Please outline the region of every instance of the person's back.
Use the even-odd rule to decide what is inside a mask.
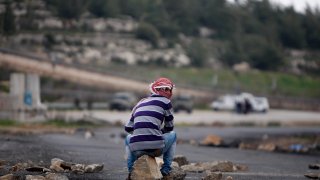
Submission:
[[[131,151],[150,149],[160,149],[164,147],[164,140],[162,135],[161,126],[164,120],[165,126],[164,131],[168,132],[173,130],[173,117],[170,111],[172,107],[170,100],[165,97],[158,95],[152,95],[149,97],[141,100],[136,106],[133,111],[132,116],[129,123],[125,128],[127,132],[133,131],[129,144]]]
[[[169,174],[171,170],[170,166],[174,155],[176,143],[176,135],[173,129],[174,127],[173,122],[172,107],[170,99],[172,95],[173,84],[168,78],[160,78],[150,85],[151,96],[143,99],[134,107],[131,117],[125,127],[125,129],[129,134],[126,139],[126,150],[128,157],[127,161],[129,173],[132,171],[134,161],[143,155],[148,155],[153,157],[163,155],[164,164],[161,169],[161,172],[164,176]],[[161,128],[164,123],[163,129]]]

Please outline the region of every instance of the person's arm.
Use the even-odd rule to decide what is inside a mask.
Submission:
[[[128,133],[132,134],[134,130],[134,114],[136,110],[136,109],[140,102],[142,102],[143,99],[141,99],[132,110],[131,115],[131,117],[127,124],[125,126],[125,131]]]
[[[131,134],[133,132],[134,128],[133,129],[134,123],[134,119],[133,114],[130,119],[126,125],[125,126],[125,131]]]
[[[173,115],[172,111],[173,112],[171,103],[168,104],[168,108],[169,109],[165,110],[165,114],[163,115],[165,115],[164,120],[164,126],[161,131],[163,132],[161,133],[167,133],[171,131],[173,131],[174,127],[173,120],[174,119]]]

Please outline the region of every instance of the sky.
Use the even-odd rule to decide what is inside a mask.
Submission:
[[[304,12],[307,4],[313,9],[315,9],[317,6],[320,10],[320,0],[269,0],[270,2],[285,6],[289,6],[293,5],[294,9],[299,12]],[[230,2],[234,2],[234,0],[227,0]]]

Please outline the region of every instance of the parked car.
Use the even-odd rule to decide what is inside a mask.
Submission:
[[[176,95],[178,96],[174,97],[172,101],[173,107],[174,112],[185,111],[188,113],[192,113],[193,107],[193,100],[191,96],[189,95]]]
[[[132,110],[135,105],[137,101],[137,100],[136,96],[132,93],[126,92],[118,92],[113,95],[110,102],[109,107],[110,110],[120,110],[118,111]]]
[[[212,102],[210,106],[212,109],[216,111],[221,110],[234,110],[235,108],[237,96],[235,95],[228,95],[230,94],[226,95],[220,97],[215,101]]]
[[[251,112],[249,111],[256,112],[264,112],[264,113],[268,111],[270,107],[269,108],[269,103],[267,98],[263,97],[256,97],[249,93],[242,93],[238,96],[240,96],[240,99],[242,99],[242,104],[244,101],[245,106],[247,106],[244,111],[244,113],[248,113],[245,111]],[[246,104],[249,103],[249,105]]]
[[[269,110],[269,106],[268,99],[264,97],[256,97],[249,93],[242,93],[238,95],[225,95],[220,97],[215,101],[213,101],[210,105],[210,107],[214,110],[218,111],[219,110],[233,110],[239,113],[243,113],[245,114],[249,112],[266,112]]]

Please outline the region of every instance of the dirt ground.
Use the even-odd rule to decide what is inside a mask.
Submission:
[[[85,133],[84,129],[78,129],[74,134],[59,132],[53,133],[27,134],[11,135],[3,132],[0,136],[0,160],[7,161],[6,165],[0,168],[0,176],[8,173],[11,166],[19,162],[33,162],[33,164],[49,167],[52,158],[59,158],[69,162],[88,164],[97,163],[103,163],[104,167],[103,171],[96,173],[86,173],[82,175],[71,173],[65,173],[71,179],[90,179],[94,180],[105,179],[125,179],[127,175],[126,164],[124,157],[123,131],[121,127],[105,127],[101,128],[93,129],[94,135],[92,138],[85,138]],[[297,154],[259,151],[253,150],[243,150],[236,148],[210,147],[192,145],[188,143],[177,144],[176,154],[185,155],[190,162],[204,162],[222,160],[227,160],[237,164],[242,164],[248,166],[249,171],[241,172],[222,173],[224,177],[229,175],[236,179],[304,179],[304,173],[316,171],[308,169],[308,164],[320,162],[320,156],[312,154]],[[290,128],[254,128],[232,127],[228,128],[208,127],[177,127],[176,130],[179,139],[186,140],[200,140],[208,134],[216,134],[229,141],[238,138],[254,137],[259,138],[266,134],[273,135],[277,135],[284,134],[288,136],[303,133],[320,134],[318,127]],[[205,173],[187,173],[186,179],[201,179]],[[36,174],[25,171],[18,171],[13,174],[19,179],[23,179],[25,174]]]

